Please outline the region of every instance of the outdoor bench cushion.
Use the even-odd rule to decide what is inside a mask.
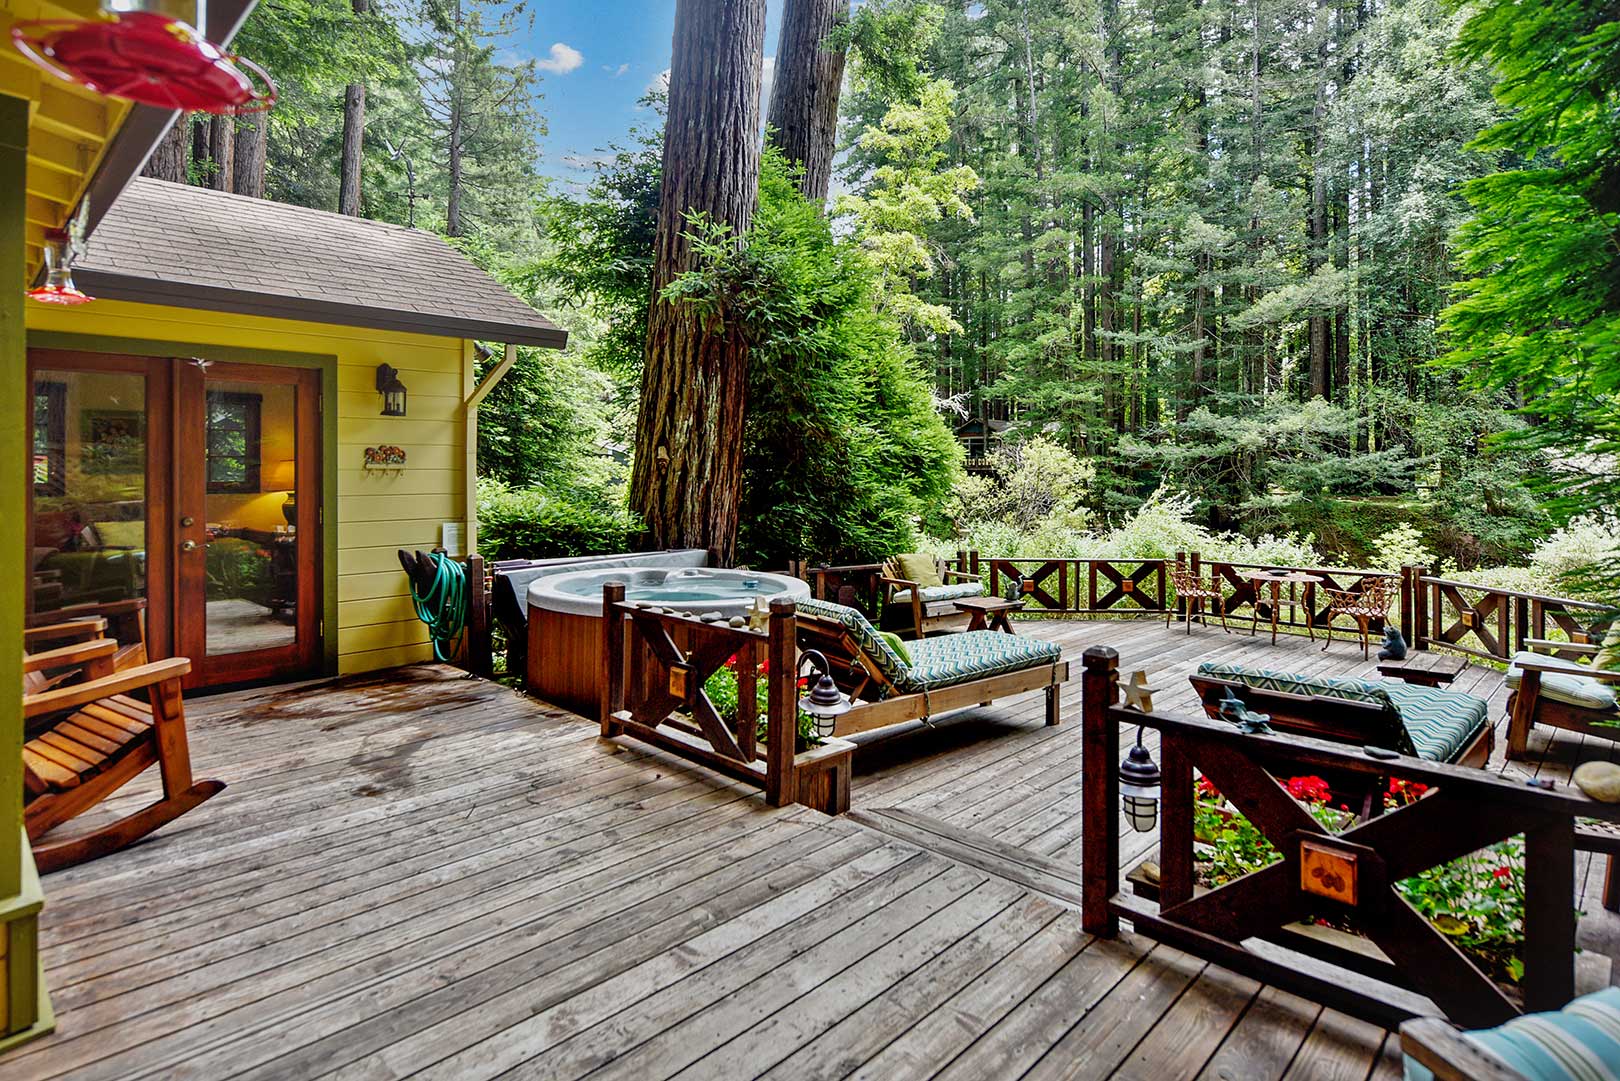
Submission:
[[[919,589],[920,599],[925,603],[954,600],[982,595],[983,589],[979,582],[955,582],[934,586],[924,586]],[[895,592],[893,602],[910,604],[911,599],[911,589]]]
[[[809,598],[796,604],[799,612],[839,621],[874,664],[902,693],[918,693],[1057,662],[1061,657],[1061,647],[1053,643],[1017,637],[999,632],[967,632],[920,640],[909,644],[910,662],[902,660],[862,614],[852,608]]]
[[[1488,703],[1483,699],[1461,692],[1390,682],[1362,680],[1344,677],[1306,677],[1229,663],[1206,662],[1197,669],[1200,675],[1236,681],[1258,689],[1303,696],[1334,698],[1382,707],[1382,730],[1369,732],[1369,742],[1433,761],[1454,761],[1488,722]]]
[[[905,679],[897,682],[903,691],[916,692],[940,689],[958,684],[1055,663],[1061,659],[1062,649],[1055,643],[990,631],[971,631],[918,640],[910,645],[911,663]]]
[[[1465,1038],[1483,1047],[1531,1081],[1610,1081],[1620,1077],[1620,988],[1611,987],[1576,999],[1559,1011],[1523,1015],[1492,1029],[1465,1032]],[[1408,1057],[1404,1069],[1406,1081],[1432,1081],[1432,1072]]]
[[[1615,687],[1583,674],[1585,666],[1573,661],[1535,652],[1520,652],[1515,654],[1506,678],[1507,685],[1516,691],[1522,678],[1522,672],[1518,666],[1521,660],[1531,660],[1539,664],[1567,669],[1568,673],[1541,672],[1540,694],[1552,700],[1587,709],[1609,711],[1617,709]]]

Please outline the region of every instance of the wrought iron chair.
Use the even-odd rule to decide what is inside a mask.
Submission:
[[[1166,563],[1174,591],[1178,599],[1184,602],[1184,620],[1186,631],[1190,636],[1191,620],[1196,601],[1212,601],[1226,633],[1231,633],[1226,621],[1226,600],[1220,589],[1218,581],[1213,575],[1207,582],[1183,566],[1172,563]],[[1166,629],[1170,628],[1175,612],[1174,606],[1166,604]]]
[[[1321,591],[1328,597],[1328,613],[1325,621],[1326,639],[1323,648],[1324,652],[1331,645],[1334,619],[1344,615],[1355,620],[1366,661],[1370,655],[1370,643],[1371,629],[1375,621],[1381,623],[1387,616],[1393,597],[1396,579],[1370,576],[1363,579],[1355,589],[1342,590],[1324,586]]]

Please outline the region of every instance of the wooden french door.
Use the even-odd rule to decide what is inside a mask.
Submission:
[[[316,673],[321,655],[319,372],[309,369],[35,350],[29,354],[34,393],[29,528],[33,558],[29,605],[36,621],[52,613],[145,600],[148,647],[153,656],[185,656],[193,661],[189,687],[296,678]]]

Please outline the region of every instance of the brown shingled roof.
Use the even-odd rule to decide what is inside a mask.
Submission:
[[[73,273],[80,287],[95,297],[357,326],[561,348],[567,335],[434,234],[388,224],[147,178],[133,180],[98,225]]]

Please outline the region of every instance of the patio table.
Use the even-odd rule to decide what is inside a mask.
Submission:
[[[1278,615],[1280,607],[1285,604],[1297,609],[1303,604],[1305,615],[1305,622],[1309,636],[1314,642],[1314,587],[1325,580],[1321,577],[1298,571],[1275,572],[1259,571],[1244,576],[1255,586],[1256,597],[1252,605],[1251,637],[1257,635],[1260,612],[1260,593],[1265,584],[1270,586],[1270,619],[1272,645],[1276,644],[1279,625]],[[1285,584],[1302,586],[1303,590],[1298,594],[1291,588],[1285,598],[1281,589]]]

